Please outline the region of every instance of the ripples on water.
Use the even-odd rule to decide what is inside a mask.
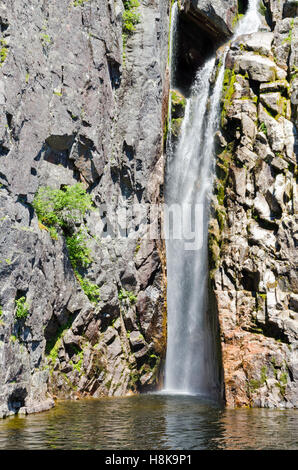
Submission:
[[[61,402],[53,409],[48,412],[22,417],[16,417],[0,420],[0,449],[68,449],[145,450],[242,449],[298,449],[298,410],[287,410],[283,411],[259,409],[225,410],[194,396],[148,395],[126,398],[108,398],[97,400],[69,401]]]

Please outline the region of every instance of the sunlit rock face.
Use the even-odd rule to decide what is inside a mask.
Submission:
[[[262,11],[268,22],[257,35],[241,37],[232,44],[226,63],[226,76],[222,102],[221,131],[217,136],[216,183],[210,229],[210,285],[211,295],[217,309],[220,323],[226,402],[231,407],[241,406],[291,408],[298,405],[297,344],[298,328],[297,297],[298,293],[297,264],[297,194],[295,169],[297,164],[297,102],[297,49],[298,25],[297,13],[291,2],[280,2],[268,1]]]
[[[166,330],[164,286],[165,280],[163,246],[159,240],[148,240],[146,218],[135,224],[133,238],[106,237],[105,226],[118,208],[128,209],[134,204],[162,202],[163,166],[163,134],[166,107],[169,12],[167,2],[161,1],[139,6],[136,30],[129,36],[123,49],[122,26],[123,2],[106,0],[98,2],[59,0],[49,2],[5,0],[0,4],[0,113],[1,117],[0,138],[0,218],[0,416],[37,411],[53,406],[53,398],[110,395],[121,395],[157,386],[165,350]],[[91,196],[95,207],[80,222],[71,226],[72,231],[83,227],[92,262],[80,272],[86,285],[84,290],[73,270],[66,244],[66,232],[58,229],[58,237],[53,239],[46,225],[39,223],[32,205],[37,189],[44,186],[59,189],[80,182]],[[26,298],[28,312],[22,319],[17,316],[16,301]],[[99,287],[100,300],[94,304],[86,294],[91,284]]]

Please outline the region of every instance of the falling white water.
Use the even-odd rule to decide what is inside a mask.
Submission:
[[[203,245],[197,251],[185,249],[187,240],[167,239],[167,273],[168,283],[167,294],[168,316],[168,339],[165,378],[165,391],[171,393],[199,394],[217,399],[220,389],[220,379],[216,354],[216,328],[207,314],[208,250],[208,234],[209,204],[214,178],[214,162],[213,153],[215,132],[219,125],[220,103],[225,67],[225,61],[228,50],[228,45],[223,54],[222,63],[213,87],[211,82],[216,62],[216,58],[209,59],[198,72],[187,103],[181,131],[181,137],[174,154],[168,156],[168,162],[166,185],[166,203],[168,207],[176,204],[182,207],[189,204],[193,208],[201,206],[203,215],[203,227],[197,227],[192,213],[183,219],[183,225],[188,227],[192,225],[195,231],[202,234]],[[259,29],[261,22],[258,12],[259,0],[250,0],[247,12],[239,24],[234,37],[255,32]]]
[[[171,16],[170,43],[169,58],[170,80],[170,87],[172,87],[172,83],[174,79],[175,71],[176,53],[175,46],[176,44],[174,39],[176,35],[177,31],[178,13],[179,11],[177,2],[175,2],[172,6],[171,12]]]

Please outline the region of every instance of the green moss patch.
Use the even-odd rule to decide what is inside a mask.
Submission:
[[[171,132],[173,137],[177,139],[179,137],[183,120],[183,118],[178,118],[176,119],[172,119],[171,124]]]

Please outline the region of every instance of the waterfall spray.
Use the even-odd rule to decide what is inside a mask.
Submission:
[[[166,181],[166,200],[167,206],[175,205],[197,207],[202,211],[203,228],[202,247],[196,250],[185,249],[185,240],[167,239],[167,261],[168,283],[167,297],[168,311],[168,339],[165,378],[165,391],[174,393],[199,394],[213,398],[217,398],[220,392],[220,383],[216,353],[216,336],[210,325],[210,320],[207,315],[208,257],[208,229],[210,200],[214,179],[214,134],[219,125],[220,105],[225,67],[225,60],[229,49],[228,45],[224,50],[214,86],[212,86],[212,78],[215,72],[216,58],[209,59],[198,72],[187,103],[179,142],[174,153],[170,145]],[[235,36],[256,32],[259,28],[261,21],[257,10],[259,0],[250,0],[246,16],[239,22]],[[182,219],[188,227],[194,224],[192,212]],[[194,231],[199,228],[194,225]]]

